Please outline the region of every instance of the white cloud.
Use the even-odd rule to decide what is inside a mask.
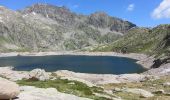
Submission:
[[[133,11],[135,7],[135,4],[129,4],[128,8],[126,9],[129,11]]]
[[[155,8],[151,15],[153,17],[151,18],[157,19],[166,18],[170,18],[170,0],[163,0],[157,8]]]

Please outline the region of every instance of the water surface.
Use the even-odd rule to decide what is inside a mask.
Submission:
[[[82,56],[64,55],[57,55],[55,56],[24,56],[8,57],[4,57],[0,58],[0,65],[1,67],[8,66],[13,66],[15,70],[24,71],[29,71],[36,68],[41,68],[46,70],[47,71],[67,70],[73,71],[76,72],[87,73],[106,74],[115,74],[134,73],[139,73],[145,71],[145,69],[140,65],[136,63],[137,60],[127,58],[110,56]]]

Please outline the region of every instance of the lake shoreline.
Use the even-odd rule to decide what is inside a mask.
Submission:
[[[92,56],[109,56],[124,57],[134,59],[138,61],[136,63],[141,65],[143,67],[147,69],[150,69],[151,65],[152,66],[154,59],[155,58],[151,56],[151,57],[148,56],[144,54],[132,53],[125,54],[113,52],[81,52],[70,51],[66,52],[18,52],[4,53],[0,53],[0,57],[6,57],[21,56],[45,56],[60,55],[77,55]]]

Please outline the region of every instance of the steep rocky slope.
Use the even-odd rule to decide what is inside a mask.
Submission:
[[[151,29],[147,28],[143,28],[137,27],[131,29],[126,32],[128,33],[121,38],[114,42],[107,45],[102,45],[96,48],[94,48],[94,51],[114,51],[121,52],[123,48],[124,49],[127,49],[124,51],[129,52],[142,53],[146,53],[150,54],[157,53],[157,54],[163,52],[168,52],[169,44],[169,43],[170,25],[160,25],[156,27]]]
[[[92,51],[112,51],[126,53],[132,53],[130,52],[139,53],[144,53],[150,55],[154,55],[157,60],[155,60],[155,65],[153,65],[153,67],[157,67],[164,63],[169,63],[170,57],[170,25],[166,24],[168,25],[160,25],[156,27],[151,29],[147,28],[138,28],[140,27],[133,28],[128,31],[126,35],[116,41],[112,43],[106,44],[108,45],[103,45],[96,47],[93,48]]]
[[[59,7],[51,5],[43,4],[36,4],[19,11],[13,11],[8,9],[4,7],[0,7],[0,13],[1,11],[0,18],[0,52],[21,51],[47,51],[70,50],[74,50],[81,49],[85,47],[90,46],[101,44],[110,43],[116,40],[126,33],[130,29],[137,26],[127,21],[124,21],[120,19],[109,16],[102,12],[97,12],[88,16],[75,14],[65,7]]]

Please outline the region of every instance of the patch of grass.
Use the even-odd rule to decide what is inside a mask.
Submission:
[[[102,93],[103,91],[103,89],[98,87],[89,87],[85,84],[81,82],[76,81],[72,81],[65,79],[59,79],[59,78],[55,80],[41,81],[25,80],[21,80],[17,82],[19,85],[23,85],[34,86],[40,88],[55,88],[60,92],[76,95],[77,96],[90,98],[96,100],[108,100],[105,98],[99,97],[94,95],[93,93],[95,92],[98,93]]]
[[[144,53],[148,55],[153,55],[157,57],[155,58],[163,58],[167,56],[169,56],[170,52],[168,39],[170,35],[170,25],[166,24],[168,25],[160,25],[152,29],[142,28],[133,28],[128,31],[127,32],[125,35],[117,40],[110,43],[104,45],[100,45],[97,47],[93,47],[91,51],[95,52],[96,51],[108,52],[109,51],[119,52],[124,48],[126,48],[126,52],[129,53]]]
[[[29,48],[18,48],[20,49],[13,50],[11,51],[22,52],[30,52],[32,50]]]
[[[153,92],[156,90],[158,90],[162,89],[166,92],[170,93],[170,87],[164,86],[163,87],[163,83],[168,82],[170,82],[170,77],[168,76],[163,76],[165,77],[160,77],[160,79],[154,80],[148,80],[141,82],[124,83],[115,84],[111,84],[101,85],[105,88],[104,89],[108,90],[112,90],[116,88],[121,88],[119,89],[126,88],[136,88],[143,89],[148,91]],[[121,91],[119,92],[115,92],[115,95],[122,97],[122,99],[129,100],[170,100],[170,96],[169,96],[162,94],[154,94],[154,97],[148,98],[142,98],[138,95],[130,93],[126,93],[126,92]]]

